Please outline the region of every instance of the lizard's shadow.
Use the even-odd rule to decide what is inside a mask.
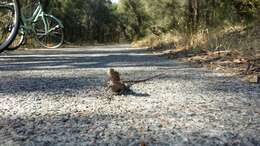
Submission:
[[[130,96],[130,95],[138,97],[150,97],[151,95],[147,93],[140,93],[136,92],[133,90],[129,88],[128,89],[124,91],[121,93],[120,94],[120,95],[125,96]]]

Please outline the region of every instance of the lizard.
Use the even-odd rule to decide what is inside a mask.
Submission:
[[[112,92],[118,95],[119,95],[126,91],[129,91],[130,86],[131,86],[138,83],[146,82],[155,78],[162,76],[164,74],[159,74],[145,79],[135,80],[129,80],[125,81],[121,80],[120,75],[121,74],[117,71],[111,68],[107,71],[108,80],[107,85],[108,83],[107,89],[111,89]]]

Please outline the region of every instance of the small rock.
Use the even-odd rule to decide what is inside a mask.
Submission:
[[[243,80],[251,83],[255,83],[260,84],[260,76],[258,75],[248,75],[250,76],[246,76]]]
[[[25,141],[29,138],[26,136],[19,136],[21,135],[17,136],[13,139],[16,141]]]

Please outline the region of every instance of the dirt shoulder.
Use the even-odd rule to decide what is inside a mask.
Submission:
[[[237,76],[243,80],[248,82],[255,83],[260,83],[260,52],[258,51],[255,52],[256,54],[254,58],[247,58],[240,56],[239,52],[223,51],[216,51],[200,50],[192,49],[188,50],[182,49],[177,49],[175,50],[171,50],[164,54],[164,56],[168,57],[170,59],[175,59],[187,62],[193,66],[200,67],[202,67],[214,70],[225,73],[228,73]]]

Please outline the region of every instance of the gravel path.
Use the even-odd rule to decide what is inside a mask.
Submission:
[[[94,47],[71,49],[60,49],[49,51],[45,50],[19,51],[0,55],[0,146],[43,146],[110,145],[134,146],[142,144],[151,145],[174,145],[178,146],[195,145],[202,145],[206,146],[217,145],[230,146],[235,145],[260,146],[260,86],[255,84],[246,84],[230,76],[197,68],[193,68],[183,63],[162,58],[157,55],[147,53],[145,49],[133,49],[125,45],[117,46]],[[111,67],[120,71],[124,79],[140,79],[159,74],[165,72],[165,76],[143,83],[131,86],[132,92],[124,96],[114,96],[111,101],[107,100],[104,90],[105,71]]]

